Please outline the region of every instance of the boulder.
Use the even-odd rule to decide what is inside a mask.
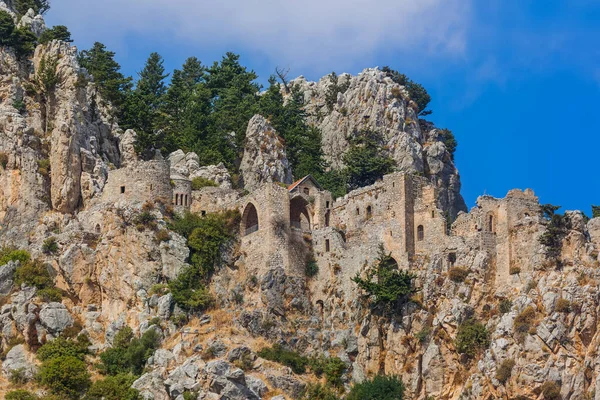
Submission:
[[[68,327],[73,325],[73,318],[67,309],[62,303],[52,302],[43,305],[39,314],[39,319],[42,325],[51,332],[55,333],[59,333]]]
[[[13,347],[7,354],[5,359],[2,364],[2,370],[7,377],[10,377],[13,371],[17,371],[26,379],[32,379],[35,375],[37,371],[37,368],[33,360],[35,359],[34,355],[26,351],[24,345],[20,344]]]
[[[7,295],[12,288],[13,284],[13,275],[15,271],[19,264],[19,262],[11,261],[6,264],[1,266],[0,267],[0,296]]]

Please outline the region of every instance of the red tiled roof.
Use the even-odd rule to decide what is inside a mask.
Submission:
[[[292,184],[288,186],[288,191],[292,191],[295,188],[301,183],[307,179],[310,175],[308,175],[298,180]]]

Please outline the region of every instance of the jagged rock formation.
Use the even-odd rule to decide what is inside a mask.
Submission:
[[[177,174],[192,180],[197,177],[201,177],[215,182],[219,187],[229,189],[232,187],[231,175],[223,163],[219,163],[218,165],[200,166],[199,163],[199,159],[196,153],[190,152],[186,154],[181,150],[177,150],[169,155],[168,159],[170,163],[172,173]]]
[[[245,188],[250,191],[254,190],[264,182],[281,182],[287,184],[292,183],[292,171],[286,156],[284,143],[275,130],[268,122],[265,118],[259,115],[255,115],[249,122],[246,134],[246,142],[240,168]]]
[[[293,399],[316,377],[311,374],[295,374],[288,368],[257,356],[259,349],[276,342],[303,354],[340,357],[347,370],[341,381],[345,388],[379,372],[403,377],[409,399],[539,398],[544,382],[559,382],[563,400],[600,398],[600,333],[598,283],[600,279],[600,217],[586,221],[580,212],[565,212],[565,232],[556,258],[539,241],[550,223],[541,217],[539,202],[531,190],[513,190],[502,200],[483,195],[471,211],[465,214],[458,173],[436,127],[419,121],[405,91],[375,68],[356,76],[341,75],[338,84],[346,87],[329,109],[326,101],[329,77],[317,83],[295,80],[304,89],[311,122],[323,129],[323,149],[332,165],[339,168],[349,138],[366,126],[380,131],[401,172],[335,200],[310,178],[287,188],[274,182],[292,183],[284,144],[265,118],[258,115],[250,120],[241,170],[246,191],[232,188],[231,178],[224,165],[200,167],[195,153],[174,152],[165,160],[140,161],[134,151],[135,131],[122,133],[100,101],[90,77],[78,66],[74,49],[57,41],[38,47],[32,62],[19,61],[9,49],[0,49],[0,153],[4,154],[0,168],[0,244],[22,247],[49,269],[57,287],[67,293],[60,302],[45,301],[35,287],[13,285],[13,274],[20,262],[0,264],[0,344],[3,354],[0,396],[4,396],[4,379],[20,368],[31,378],[37,369],[32,349],[69,331],[78,330],[90,337],[94,354],[112,345],[119,329],[130,325],[137,335],[155,329],[162,345],[148,361],[143,375],[132,385],[147,399],[181,399],[185,391],[196,391],[202,399]],[[190,313],[187,321],[172,295],[154,287],[177,278],[190,265],[187,239],[168,229],[173,204],[202,213],[239,209],[242,219],[237,238],[225,247],[209,287],[216,306],[205,313]],[[418,294],[388,315],[372,308],[351,279],[374,263],[381,244],[400,266],[414,273]],[[469,357],[458,353],[455,341],[460,325],[475,317],[488,329],[490,345]],[[34,88],[42,61],[57,57],[60,82],[47,101]],[[220,185],[192,192],[187,183],[196,176],[211,179]],[[503,383],[497,373],[504,360],[515,360],[509,375]],[[523,330],[521,314],[530,307],[534,313]],[[54,237],[57,251],[44,251],[44,241]],[[458,213],[456,221],[448,227],[444,212]],[[22,23],[41,23],[39,16],[28,15]],[[466,275],[457,280],[452,271],[460,266]],[[307,264],[318,266],[307,277]],[[22,100],[26,108],[14,108]]]
[[[438,201],[442,209],[447,210],[454,216],[460,211],[466,211],[466,206],[460,194],[460,177],[450,155],[431,124],[425,124],[423,130],[418,116],[405,88],[395,83],[380,70],[375,68],[365,70],[356,76],[343,74],[338,77],[339,92],[334,102],[328,104],[328,96],[332,83],[328,75],[315,82],[307,82],[302,76],[292,81],[289,85],[296,85],[303,91],[309,122],[322,130],[322,146],[326,158],[333,168],[343,167],[342,157],[349,147],[349,139],[359,135],[362,129],[371,129],[382,135],[385,146],[396,163],[398,171],[425,175],[440,188],[441,194]]]

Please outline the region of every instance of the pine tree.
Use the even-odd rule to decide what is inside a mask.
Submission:
[[[387,155],[383,151],[381,144],[382,139],[379,134],[369,129],[365,129],[357,136],[351,140],[351,147],[343,157],[343,160],[346,166],[346,171],[348,178],[348,188],[352,190],[373,184],[384,175],[393,171],[394,161]]]
[[[50,5],[49,0],[15,0],[14,4],[17,14],[22,15],[26,14],[30,8],[33,9],[36,14],[43,14],[50,9]]]
[[[59,40],[70,43],[74,41],[71,38],[71,34],[67,27],[63,25],[58,25],[44,31],[39,38],[39,44],[45,44],[53,40]]]
[[[12,37],[16,27],[13,19],[11,15],[7,12],[3,10],[0,10],[0,45],[4,46],[7,45],[12,45]]]
[[[228,52],[219,63],[215,62],[208,70],[207,86],[211,91],[213,102],[213,112],[211,116],[210,128],[206,139],[208,140],[213,150],[207,153],[205,158],[206,162],[213,162],[224,161],[231,167],[239,155],[243,145],[248,122],[257,110],[258,94],[261,86],[254,82],[258,78],[254,71],[249,71],[239,63],[239,55]],[[231,137],[231,132],[235,133],[235,137]]]
[[[115,53],[107,50],[102,43],[96,42],[91,49],[82,51],[79,56],[80,65],[85,68],[93,76],[96,86],[101,94],[103,99],[109,102],[116,108],[118,117],[121,115],[124,104],[132,86],[132,78],[124,76],[120,71],[121,67],[114,59]]]
[[[166,90],[166,86],[164,80],[168,77],[163,66],[164,61],[158,53],[152,53],[149,57],[144,68],[139,74],[139,78],[136,87],[131,96],[129,96],[125,106],[126,110],[124,114],[122,124],[124,128],[131,128],[136,130],[137,134],[136,151],[145,159],[149,159],[153,157],[154,151],[161,148],[163,144],[163,133],[157,129],[160,127],[160,119],[159,110],[161,109]]]

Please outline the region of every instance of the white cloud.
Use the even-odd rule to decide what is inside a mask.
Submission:
[[[188,46],[195,48],[224,48],[231,47],[249,49],[265,56],[269,62],[280,64],[290,63],[297,67],[331,70],[332,65],[344,66],[363,65],[378,51],[406,52],[460,55],[464,52],[471,8],[469,0],[280,0],[102,0],[58,0],[53,2],[49,17],[50,23],[67,25],[79,43],[87,43],[99,40],[114,48],[122,48],[128,35],[142,35],[149,41],[171,41],[179,47]]]

